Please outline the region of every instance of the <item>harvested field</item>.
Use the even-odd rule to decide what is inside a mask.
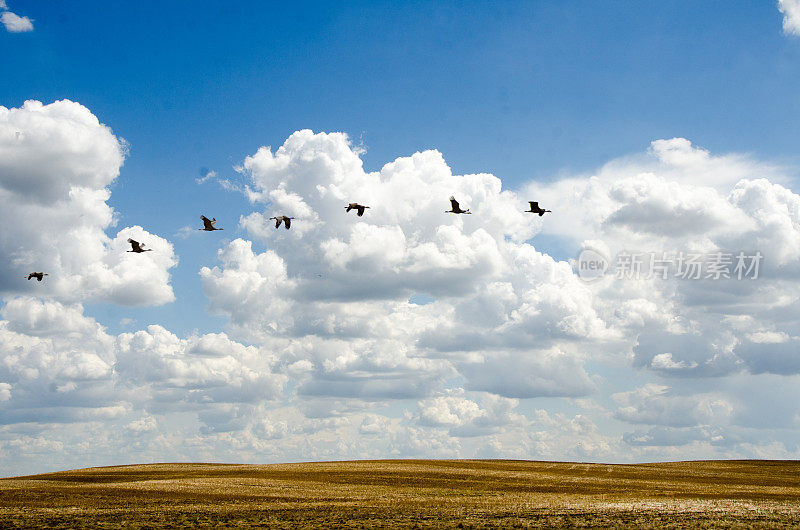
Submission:
[[[749,527],[800,526],[800,461],[714,461],[621,465],[492,460],[391,460],[264,465],[196,464],[155,464],[93,468],[0,480],[0,527],[151,527],[159,528],[206,525],[226,526],[387,528],[404,527],[679,527],[718,526]]]

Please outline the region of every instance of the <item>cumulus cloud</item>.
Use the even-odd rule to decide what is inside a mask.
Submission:
[[[559,351],[537,351],[514,355],[504,354],[493,355],[482,361],[457,363],[459,369],[466,379],[465,388],[472,390],[482,390],[509,397],[520,398],[580,396],[596,392],[596,387],[578,360],[574,357]]]
[[[3,174],[2,187],[6,190],[16,193],[18,197],[47,204],[64,198],[72,188],[102,189],[117,177],[125,155],[124,145],[88,109],[77,103],[64,100],[47,105],[37,101],[26,101],[21,108],[0,108],[0,122],[2,126],[2,163],[0,170]],[[43,157],[43,152],[49,156]]]
[[[532,182],[524,187],[528,195],[539,197],[542,204],[559,204],[558,209],[550,215],[551,221],[542,226],[544,233],[579,241],[590,239],[607,239],[610,234],[635,238],[628,245],[657,241],[665,237],[701,239],[707,230],[719,232],[745,221],[744,230],[753,226],[744,212],[738,212],[726,197],[736,185],[764,178],[777,185],[785,184],[790,180],[785,169],[738,154],[715,155],[683,138],[653,141],[646,153],[622,157],[607,163],[591,176],[569,177],[547,184]]]
[[[48,296],[68,303],[95,300],[108,301],[124,305],[157,305],[172,301],[174,297],[169,281],[169,269],[178,264],[171,243],[137,226],[124,228],[111,238],[104,232],[115,225],[115,213],[108,203],[110,192],[108,187],[118,176],[127,151],[125,142],[119,139],[84,106],[64,99],[47,105],[29,100],[20,108],[0,108],[0,200],[4,206],[0,213],[0,222],[4,228],[0,236],[0,294],[8,295],[25,293]],[[127,253],[129,236],[146,244],[155,251],[142,254]],[[18,281],[30,271],[43,271],[49,274],[45,282],[35,284]]]
[[[93,319],[84,315],[82,306],[21,297],[9,300],[0,313],[0,424],[75,422],[124,418],[134,411],[143,409],[161,412],[186,411],[213,416],[213,411],[226,404],[254,404],[279,398],[286,377],[273,371],[274,358],[267,352],[232,341],[224,333],[197,335],[183,340],[156,324],[144,330],[112,336]],[[138,432],[150,431],[155,420],[140,418],[128,423],[126,429]]]
[[[655,140],[645,152],[609,162],[594,174],[526,185],[521,191],[503,189],[500,179],[490,174],[454,175],[440,152],[427,151],[396,159],[375,171],[364,171],[359,150],[342,133],[295,132],[277,149],[262,147],[238,167],[252,210],[239,218],[244,237],[221,243],[215,262],[198,270],[210,314],[226,319],[225,330],[181,336],[158,324],[113,335],[84,313],[82,303],[102,299],[130,305],[169,301],[169,270],[176,262],[170,243],[136,225],[105,236],[113,221],[107,190],[125,156],[124,143],[80,109],[70,106],[93,137],[70,148],[61,142],[64,182],[31,168],[31,178],[53,179],[53,193],[38,193],[12,163],[0,173],[0,190],[44,217],[68,200],[91,205],[98,214],[59,223],[86,223],[86,240],[97,249],[91,258],[74,256],[34,234],[7,236],[19,246],[6,262],[30,269],[36,256],[58,252],[51,269],[70,277],[76,293],[61,291],[56,278],[22,284],[29,294],[18,296],[7,286],[0,331],[0,451],[19,456],[26,448],[10,443],[23,429],[32,448],[60,446],[69,455],[75,441],[91,433],[108,454],[127,446],[144,458],[274,461],[397,456],[631,460],[793,454],[792,438],[800,424],[793,406],[775,404],[768,415],[756,413],[763,403],[738,398],[744,380],[753,396],[770,387],[769,401],[780,403],[800,374],[795,357],[800,311],[800,198],[792,191],[784,169],[735,154],[716,155],[681,138]],[[549,255],[546,243],[554,239],[567,248],[591,248],[610,258],[622,251],[700,252],[762,251],[764,259],[758,280],[603,277],[586,283],[575,274],[574,264]],[[2,149],[45,127],[17,128],[0,135]],[[558,206],[543,219],[523,212],[527,199]],[[125,252],[128,236],[148,244],[157,251],[140,255]],[[295,217],[291,230],[275,229],[269,217],[283,214]],[[474,215],[445,214],[451,194]],[[343,208],[353,200],[373,207],[360,219]],[[96,425],[113,425],[113,436]]]
[[[4,11],[0,16],[0,21],[5,27],[8,32],[15,33],[26,32],[33,31],[34,27],[31,19],[26,16],[20,16],[10,11]],[[6,9],[5,4],[1,8]]]
[[[727,422],[735,410],[733,404],[722,396],[706,393],[687,396],[671,395],[670,388],[664,385],[649,384],[634,391],[613,394],[612,398],[623,406],[615,411],[614,416],[619,419],[630,423],[658,425],[674,427],[690,427],[698,425],[718,424]]]
[[[504,394],[515,397],[583,395],[594,390],[574,344],[587,338],[601,340],[614,336],[593,311],[590,292],[574,275],[569,265],[536,251],[528,241],[541,227],[542,219],[522,212],[520,196],[503,188],[499,179],[491,174],[454,175],[438,151],[427,151],[397,159],[375,172],[364,171],[359,152],[342,133],[316,133],[306,130],[293,133],[279,149],[263,147],[244,161],[239,171],[250,180],[246,192],[252,203],[266,208],[241,217],[241,225],[252,237],[268,245],[269,250],[257,253],[250,242],[239,239],[219,251],[221,265],[199,271],[211,312],[231,318],[230,332],[237,338],[271,344],[290,338],[295,341],[282,347],[288,364],[308,363],[297,388],[301,394],[379,399],[424,397],[437,390],[449,376],[465,378],[469,389],[499,391],[493,380],[506,377],[509,357],[528,366],[531,376],[505,388]],[[462,217],[445,213],[452,194],[475,214]],[[291,230],[275,229],[269,217],[283,214],[295,217]],[[345,212],[345,205],[354,201],[371,206],[362,219]],[[434,300],[425,306],[408,302],[419,292]]]
[[[143,433],[155,431],[158,427],[157,420],[152,416],[146,415],[125,425],[125,429],[137,435],[141,435]]]
[[[115,372],[119,377],[119,383],[133,387],[147,386],[156,394],[155,398],[166,407],[178,405],[184,402],[211,403],[246,403],[279,397],[284,378],[273,374],[270,369],[270,356],[254,347],[248,347],[232,341],[223,333],[181,339],[160,326],[153,325],[144,330],[119,335],[115,342]]]
[[[765,355],[750,355],[742,345],[748,342],[747,334],[767,329],[774,333],[794,334],[794,325],[786,321],[800,292],[795,288],[800,260],[800,220],[799,197],[785,185],[788,179],[783,169],[736,155],[716,156],[682,138],[654,141],[645,157],[628,157],[606,164],[597,174],[587,178],[573,178],[544,185],[530,184],[529,193],[562,206],[543,230],[552,236],[571,239],[576,247],[599,248],[612,261],[622,255],[639,255],[644,260],[662,260],[671,266],[664,274],[639,274],[638,279],[614,277],[614,262],[610,275],[591,285],[594,310],[611,328],[623,330],[632,339],[634,366],[646,367],[663,375],[679,377],[720,376],[738,371],[789,373],[791,363],[780,362],[775,355],[770,363],[766,347],[757,346]],[[707,264],[715,256],[727,256],[731,277],[712,277],[707,267],[696,281],[678,278],[680,260],[694,254]],[[740,280],[735,273],[738,255],[761,255],[757,279]],[[571,215],[578,223],[566,220]]]
[[[0,328],[0,381],[10,386],[10,397],[0,404],[0,423],[82,421],[120,416],[125,410],[122,399],[111,389],[113,355],[111,339],[97,322],[83,315],[83,308],[78,305],[66,306],[56,302],[44,302],[28,297],[13,299],[7,302],[1,313]]]
[[[283,351],[283,362],[299,380],[298,395],[354,399],[397,399],[427,396],[418,417],[423,427],[470,431],[479,406],[472,398],[435,397],[445,380],[455,378],[464,389],[514,399],[586,395],[598,391],[598,380],[583,367],[587,359],[629,358],[632,366],[669,378],[724,376],[742,371],[792,373],[792,363],[770,362],[770,355],[746,354],[742,345],[747,337],[795,336],[793,329],[775,329],[776,293],[782,289],[788,304],[792,299],[782,282],[796,273],[797,206],[782,169],[738,155],[714,155],[682,138],[654,141],[646,154],[612,161],[593,176],[528,186],[524,194],[561,207],[544,226],[535,218],[518,217],[524,197],[503,189],[492,175],[453,175],[439,153],[430,151],[399,159],[372,173],[364,172],[359,156],[344,135],[299,131],[276,150],[265,147],[246,159],[239,171],[252,180],[246,191],[253,204],[266,204],[265,211],[243,216],[241,224],[249,234],[270,247],[261,254],[248,242],[239,239],[220,251],[221,266],[200,270],[212,312],[230,317],[232,335],[274,345]],[[610,277],[592,285],[577,280],[570,266],[536,250],[529,240],[538,230],[612,253],[625,249],[708,251],[762,249],[772,257],[758,283],[679,282],[674,280],[618,281]],[[452,193],[482,218],[443,216],[442,198]],[[363,219],[353,219],[340,210],[351,199],[374,206]],[[275,230],[265,219],[280,212],[298,217],[291,231]],[[645,421],[646,414],[627,411],[614,414],[625,422]],[[431,300],[423,306],[407,302],[420,292]],[[392,362],[379,361],[387,348],[397,352]],[[690,399],[681,411],[702,405]],[[749,323],[740,319],[747,311],[753,315]],[[663,414],[654,423],[671,421]]]
[[[451,392],[450,394],[429,399],[419,402],[418,422],[423,425],[448,429],[451,435],[460,437],[483,436],[494,433],[509,425],[520,427],[527,423],[525,417],[514,412],[519,402],[517,399],[510,399],[491,394],[484,394],[481,404],[464,397],[462,392]]]
[[[778,7],[783,16],[783,29],[785,33],[793,35],[800,35],[800,0],[778,0]]]

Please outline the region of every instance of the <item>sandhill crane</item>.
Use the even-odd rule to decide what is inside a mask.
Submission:
[[[282,222],[285,224],[285,228],[288,230],[289,229],[291,224],[291,220],[295,218],[282,215],[281,216],[273,217],[269,218],[276,220],[275,227],[276,229],[279,228]]]
[[[551,210],[547,210],[540,208],[538,202],[534,201],[529,201],[530,209],[531,210],[526,210],[526,212],[538,214],[540,217],[544,215],[544,213],[551,212]]]
[[[32,272],[27,275],[27,280],[29,281],[33,278],[37,278],[37,281],[41,282],[44,276],[48,276],[49,274],[41,272]]]
[[[459,204],[453,196],[450,197],[451,206],[451,210],[445,212],[445,213],[464,214],[471,214],[470,209],[462,210],[459,205]]]
[[[132,250],[126,252],[140,253],[154,250],[152,249],[144,249],[145,244],[143,243],[139,244],[141,243],[130,238],[126,241],[131,244]]]
[[[357,211],[357,215],[360,217],[363,216],[365,209],[371,208],[368,206],[364,206],[357,203],[349,203],[347,207],[345,207],[347,213],[348,212],[354,209],[358,210]]]
[[[203,221],[204,227],[197,230],[209,231],[220,230],[225,230],[221,228],[217,228],[214,226],[217,221],[216,218],[210,220],[202,214],[200,219]]]

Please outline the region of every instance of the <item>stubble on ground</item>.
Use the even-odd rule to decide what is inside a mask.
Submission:
[[[391,460],[263,465],[191,464],[155,464],[93,468],[0,480],[0,527],[101,528],[138,527],[167,528],[197,526],[296,528],[338,527],[351,528],[446,527],[626,527],[649,528],[690,527],[751,527],[800,526],[800,461],[716,461],[623,465],[487,460]]]

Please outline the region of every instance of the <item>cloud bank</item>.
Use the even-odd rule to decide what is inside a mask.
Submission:
[[[262,147],[238,165],[252,209],[239,219],[242,236],[221,244],[215,262],[198,270],[209,313],[225,318],[225,328],[178,336],[164,323],[113,335],[83,305],[101,300],[124,306],[163,304],[174,300],[168,271],[178,262],[170,242],[135,225],[106,235],[115,225],[108,190],[126,157],[125,144],[82,105],[64,101],[0,110],[0,192],[5,208],[0,212],[3,274],[0,346],[0,458],[15,470],[118,462],[123,447],[131,461],[166,459],[270,461],[387,457],[499,457],[621,461],[746,456],[798,457],[797,362],[800,256],[800,201],[788,170],[738,154],[713,154],[682,138],[655,140],[642,153],[611,161],[589,176],[574,176],[509,190],[492,174],[454,174],[439,151],[416,152],[368,172],[346,134],[296,131],[279,148]],[[572,261],[556,258],[547,247],[555,241],[560,248],[593,248],[610,257],[623,252],[761,252],[765,258],[758,279],[616,278],[613,272],[591,283],[581,280]],[[128,236],[144,242],[157,251],[141,255],[125,253]],[[554,211],[542,218],[522,212],[530,199]],[[52,271],[46,282],[26,282],[21,275],[35,269]],[[451,194],[474,215],[445,214]],[[372,206],[361,219],[344,209],[350,201]],[[295,216],[291,230],[273,228],[274,215]],[[88,461],[80,440],[94,440]]]

